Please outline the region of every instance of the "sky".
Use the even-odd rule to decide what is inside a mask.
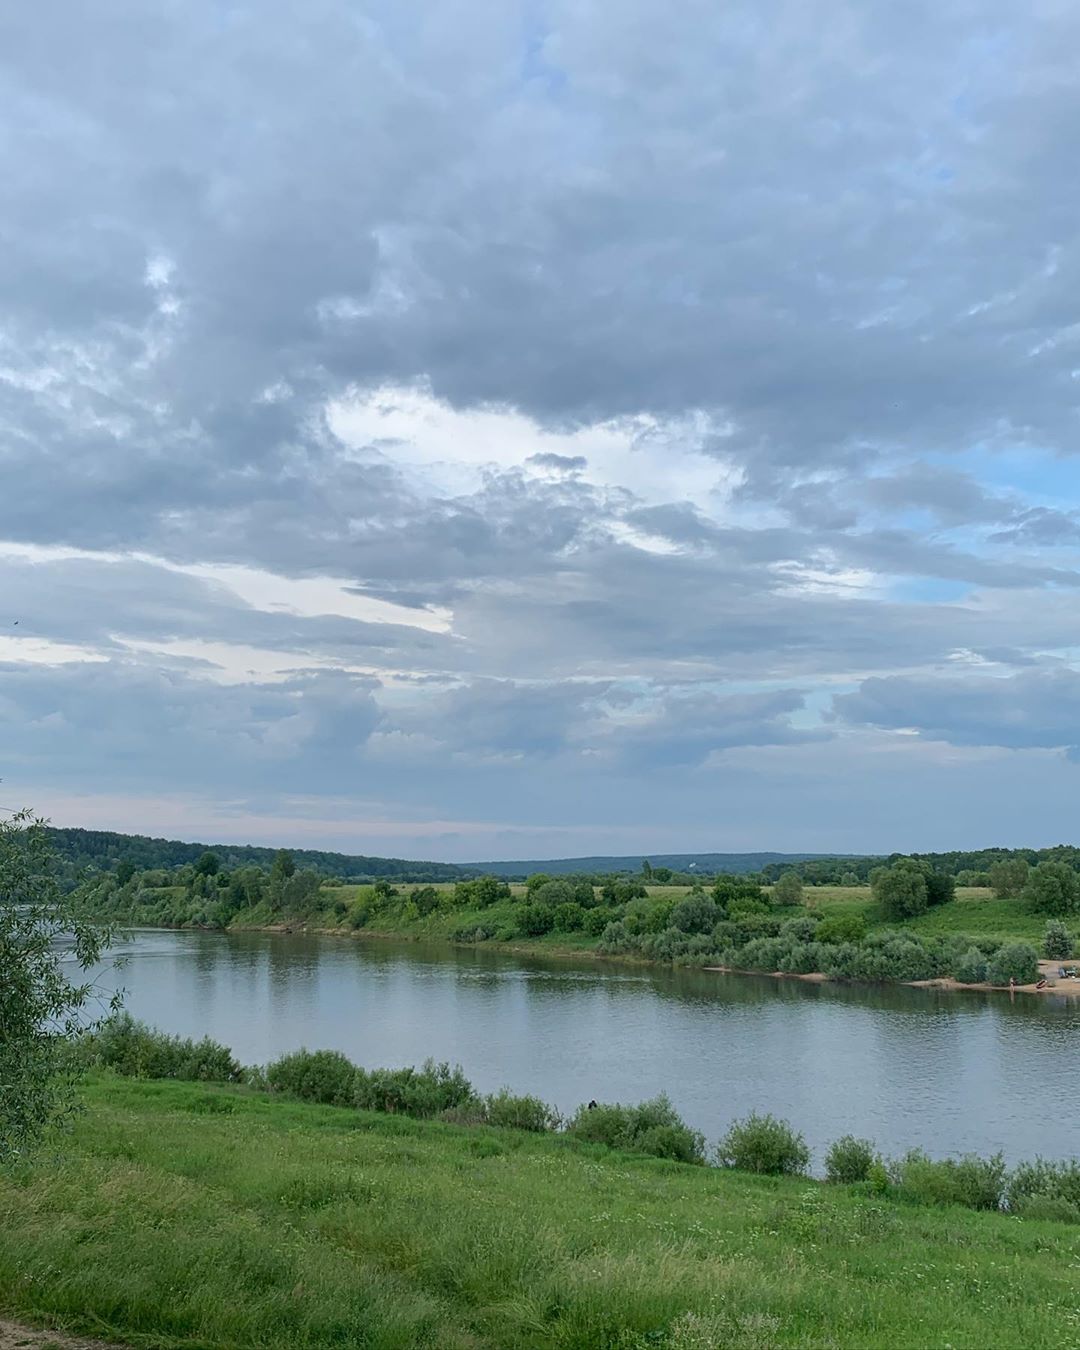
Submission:
[[[0,15],[0,803],[92,828],[452,860],[700,850],[891,851],[1080,841],[1080,177],[1076,174],[1080,9],[1064,1],[882,0],[445,0],[106,1],[83,7],[44,0]]]

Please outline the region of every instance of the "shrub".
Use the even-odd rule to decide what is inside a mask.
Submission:
[[[266,1067],[266,1081],[271,1090],[290,1094],[307,1101],[343,1106],[352,1102],[357,1069],[343,1053],[328,1050],[312,1051],[302,1050],[283,1056]]]
[[[779,930],[780,935],[793,942],[807,943],[819,940],[817,936],[821,921],[819,917],[808,912],[787,920],[782,923]]]
[[[467,920],[453,928],[450,934],[451,941],[462,943],[478,943],[492,939],[496,934],[496,926],[487,921],[478,923],[474,920]]]
[[[625,1106],[617,1104],[580,1107],[567,1125],[567,1133],[580,1140],[604,1144],[612,1148],[691,1163],[702,1163],[704,1159],[704,1138],[681,1120],[667,1096],[662,1095],[635,1106]]]
[[[1080,1218],[1080,1161],[1052,1162],[1037,1158],[1033,1161],[1019,1164],[1010,1175],[1006,1191],[1007,1204],[1011,1212],[1030,1213],[1029,1207],[1036,1201],[1072,1207]]]
[[[542,904],[527,904],[520,907],[518,917],[518,922],[522,932],[528,936],[541,936],[550,932],[554,926],[554,919],[555,911],[549,906]]]
[[[998,1154],[988,1159],[967,1155],[959,1159],[932,1160],[919,1150],[913,1150],[894,1166],[894,1180],[902,1195],[925,1204],[956,1204],[979,1210],[994,1210],[1001,1207],[1005,1190],[1006,1170],[1002,1156]]]
[[[536,1132],[545,1132],[557,1130],[561,1122],[560,1113],[535,1096],[528,1095],[514,1096],[506,1089],[502,1089],[499,1093],[489,1096],[484,1103],[486,1120],[490,1125]]]
[[[1064,924],[1060,920],[1052,919],[1046,923],[1042,944],[1044,956],[1051,959],[1064,959],[1070,957],[1073,947],[1073,939],[1071,934]]]
[[[715,901],[703,893],[696,895],[688,895],[674,906],[670,915],[671,926],[689,934],[710,932],[721,916]]]
[[[848,912],[839,912],[826,917],[818,924],[814,939],[820,942],[833,944],[852,943],[859,943],[866,936],[866,921],[860,914]]]
[[[771,900],[776,904],[783,906],[799,905],[803,898],[803,880],[796,871],[787,871],[778,878],[772,890]]]
[[[355,1070],[352,1101],[358,1108],[394,1113],[398,1112],[422,1118],[434,1116],[448,1110],[465,1108],[475,1101],[477,1095],[460,1067],[428,1059],[421,1068]]]
[[[845,1135],[830,1146],[825,1158],[826,1178],[830,1183],[851,1184],[868,1180],[877,1156],[873,1144],[850,1135]]]
[[[638,948],[642,954],[652,960],[663,961],[671,961],[688,951],[692,938],[680,929],[671,927],[660,933],[647,933],[638,940]]]
[[[409,898],[420,916],[427,916],[437,908],[439,903],[439,894],[435,887],[428,885],[415,887],[410,891]]]
[[[602,933],[598,948],[601,953],[608,954],[621,954],[636,950],[636,943],[623,921],[616,921],[609,924]]]
[[[531,903],[543,904],[554,908],[562,904],[573,902],[574,896],[572,887],[567,881],[560,879],[549,879],[534,886],[528,887],[528,895]]]
[[[1012,978],[1019,984],[1033,983],[1038,977],[1038,955],[1034,948],[1027,944],[1019,943],[1003,947],[990,958],[988,965],[988,978],[991,983],[997,985],[1007,985]]]
[[[195,1041],[155,1031],[125,1012],[106,1021],[95,1034],[86,1040],[84,1052],[90,1061],[129,1077],[194,1081],[239,1082],[243,1077],[243,1070],[228,1048],[208,1038]]]
[[[740,968],[755,971],[771,972],[781,969],[791,950],[789,943],[780,938],[762,938],[749,941],[738,951],[737,962]]]
[[[670,900],[653,901],[646,898],[638,897],[630,901],[626,906],[624,920],[630,933],[636,935],[661,932],[669,926],[670,918],[675,906]]]
[[[959,957],[954,966],[954,976],[959,983],[970,984],[983,983],[987,977],[987,960],[977,947],[971,947]]]
[[[1041,1195],[1036,1195],[1020,1201],[1015,1212],[1023,1218],[1055,1222],[1080,1223],[1080,1207],[1064,1199]]]
[[[553,914],[553,926],[556,931],[563,932],[570,932],[578,930],[582,927],[584,911],[581,905],[572,901],[560,904],[556,907]]]
[[[752,1113],[745,1120],[734,1122],[718,1145],[717,1156],[720,1165],[744,1171],[772,1175],[801,1175],[805,1173],[810,1159],[809,1150],[802,1135],[797,1132],[786,1122],[767,1114]]]
[[[771,908],[767,900],[763,898],[759,887],[755,886],[749,891],[743,890],[734,895],[725,902],[724,906],[729,919],[736,920],[752,915],[760,915],[767,916],[771,914]],[[714,895],[718,894],[714,889]]]
[[[821,971],[827,954],[830,949],[816,942],[794,942],[781,962],[780,968],[783,972],[793,974],[809,974]]]
[[[607,907],[595,907],[585,911],[582,924],[583,930],[589,935],[598,937],[603,934],[608,925],[617,918],[618,911]]]

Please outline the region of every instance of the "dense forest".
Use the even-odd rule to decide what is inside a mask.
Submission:
[[[270,869],[277,852],[274,848],[246,845],[193,843],[106,831],[49,827],[49,839],[65,880],[75,881],[93,872],[115,871],[120,862],[131,863],[136,870],[159,869],[170,870],[194,864],[211,848],[224,868],[259,867]],[[453,881],[466,874],[466,869],[451,864],[345,854],[326,851],[298,849],[292,851],[298,867],[326,876],[360,882],[386,877],[404,881]]]
[[[786,872],[795,871],[808,886],[866,886],[874,869],[905,856],[914,856],[934,870],[955,878],[958,885],[989,886],[991,869],[1004,862],[1027,863],[1030,867],[1049,860],[1080,869],[1080,847],[1061,845],[1046,849],[989,849],[906,855],[850,855],[751,853],[663,854],[651,858],[597,856],[572,859],[454,864],[303,849],[290,850],[298,869],[349,882],[371,882],[382,878],[404,883],[448,883],[484,874],[517,881],[539,872],[552,876],[590,876],[598,886],[611,875],[637,876],[650,883],[692,885],[697,879],[728,875],[748,876],[770,885]],[[251,845],[194,843],[107,831],[50,827],[49,837],[65,883],[73,884],[97,873],[112,872],[123,862],[138,871],[193,867],[207,851],[213,851],[225,871],[248,867],[270,869],[278,849]]]

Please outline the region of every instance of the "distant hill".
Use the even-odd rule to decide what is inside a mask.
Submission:
[[[106,831],[50,827],[49,832],[54,850],[67,877],[74,881],[87,870],[110,871],[123,859],[130,860],[139,870],[176,867],[195,862],[207,850],[214,852],[227,870],[244,866],[270,867],[276,852],[275,848],[246,845],[193,843]],[[455,881],[473,871],[453,864],[345,854],[318,850],[291,849],[297,867],[348,880],[362,881],[385,877],[406,881]]]
[[[815,859],[834,859],[844,854],[757,852],[753,853],[684,853],[647,855],[652,867],[666,867],[675,872],[698,872],[704,875],[757,873],[769,865],[791,865]],[[636,873],[640,871],[645,854],[624,856],[591,856],[575,858],[510,861],[486,861],[463,865],[468,872],[489,874],[506,878],[522,877],[540,872],[556,875],[579,873]]]

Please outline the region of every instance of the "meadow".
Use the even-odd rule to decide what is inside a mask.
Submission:
[[[1074,1284],[1080,1229],[1048,1220],[913,1204],[850,1186],[745,1174],[623,1154],[563,1137],[437,1122],[291,1101],[246,1088],[202,1083],[140,1081],[96,1073],[85,1086],[86,1111],[48,1154],[0,1178],[0,1305],[24,1319],[122,1340],[135,1347],[438,1347],[450,1350],[526,1347],[616,1347],[622,1350],[797,1347],[1020,1346],[1073,1343],[1079,1326]]]

